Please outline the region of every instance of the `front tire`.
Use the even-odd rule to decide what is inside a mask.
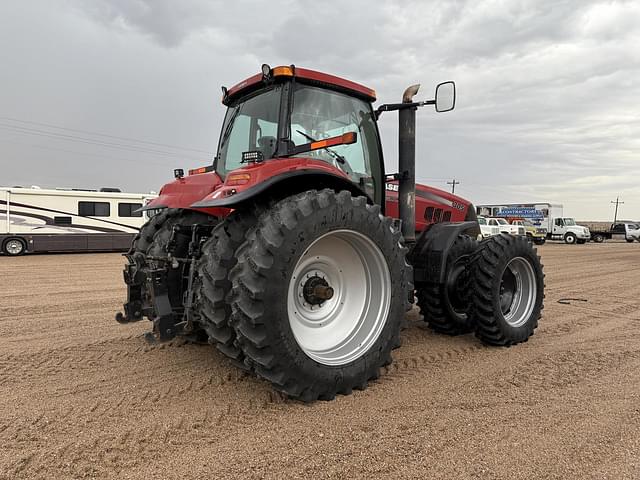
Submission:
[[[575,244],[577,240],[577,239],[576,235],[570,232],[564,235],[564,242],[567,244]]]
[[[369,381],[377,378],[381,367],[391,362],[391,350],[399,341],[399,333],[412,289],[412,270],[405,260],[407,249],[402,246],[401,233],[393,228],[391,219],[380,214],[380,207],[368,205],[364,197],[352,197],[348,191],[312,190],[282,200],[260,218],[253,232],[237,252],[238,263],[232,270],[232,322],[247,362],[259,376],[270,381],[275,388],[294,398],[306,401],[333,399],[337,393],[348,394],[354,389],[365,389]]]
[[[481,242],[471,261],[471,314],[477,322],[476,336],[487,344],[499,346],[508,346],[527,341],[537,327],[543,307],[544,291],[544,277],[542,265],[535,249],[524,238],[505,235],[500,235]]]
[[[14,238],[10,238],[5,241],[2,246],[2,250],[6,255],[11,256],[18,256],[23,255],[26,251],[26,242],[20,238],[16,237]]]

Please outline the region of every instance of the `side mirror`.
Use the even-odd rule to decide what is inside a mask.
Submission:
[[[436,112],[445,112],[453,110],[455,107],[456,94],[455,83],[452,81],[447,81],[437,85],[435,93],[435,106]]]

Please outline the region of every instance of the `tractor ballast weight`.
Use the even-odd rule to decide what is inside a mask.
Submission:
[[[349,80],[293,66],[270,67],[263,64],[262,71],[229,89],[223,88],[223,104],[228,107],[213,165],[188,172],[175,169],[175,180],[162,188],[159,196],[142,209],[155,214],[135,238],[123,273],[129,297],[116,319],[123,324],[147,317],[154,323],[150,341],[164,341],[179,335],[214,344],[237,365],[271,382],[275,388],[292,397],[306,401],[329,398],[366,387],[391,360],[391,350],[397,347],[404,313],[416,299],[425,320],[434,331],[453,335],[473,331],[485,344],[511,345],[527,340],[536,328],[542,307],[544,286],[541,262],[528,241],[503,234],[478,243],[480,232],[473,204],[453,194],[415,182],[416,110],[430,104],[440,113],[455,107],[455,86],[452,81],[437,85],[434,100],[414,101],[420,85],[406,88],[401,103],[385,104],[373,110],[375,91]],[[399,111],[399,173],[386,173],[377,123],[382,112]]]

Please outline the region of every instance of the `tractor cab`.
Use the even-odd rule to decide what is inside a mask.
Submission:
[[[228,107],[221,133],[214,169],[224,179],[231,172],[253,164],[291,158],[312,160],[330,166],[333,174],[359,186],[374,202],[381,203],[384,186],[383,161],[375,115],[371,102],[375,101],[375,92],[363,86],[324,74],[294,67],[277,67],[272,69],[265,65],[261,76],[247,79],[229,90],[224,89],[223,103]]]

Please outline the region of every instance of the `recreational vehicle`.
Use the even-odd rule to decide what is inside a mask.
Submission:
[[[20,255],[24,253],[51,251],[61,252],[94,251],[123,251],[128,249],[134,236],[151,214],[137,211],[156,195],[155,194],[123,193],[116,189],[102,189],[98,191],[71,189],[49,189],[14,187],[0,187],[0,251],[6,255]]]

